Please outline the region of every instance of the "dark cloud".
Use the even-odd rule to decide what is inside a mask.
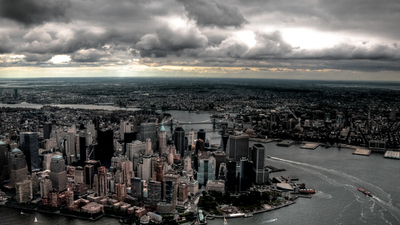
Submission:
[[[206,26],[229,27],[227,26],[240,27],[247,22],[240,12],[238,8],[230,5],[224,2],[211,1],[207,0],[176,0],[183,4],[190,17],[196,20],[198,25]]]
[[[7,18],[16,21],[25,25],[43,24],[44,22],[53,21],[69,21],[69,19],[65,17],[66,10],[69,6],[69,0],[0,0],[0,17]]]
[[[207,37],[202,34],[197,28],[189,24],[187,27],[179,28],[174,28],[168,25],[161,27],[157,29],[156,34],[148,34],[142,37],[135,47],[139,50],[142,57],[164,57],[170,54],[178,54],[184,50],[187,49],[205,48],[207,44]]]
[[[26,53],[24,54],[25,56],[24,60],[27,62],[44,62],[49,61],[52,57],[52,55],[50,54],[36,54]]]
[[[11,43],[10,38],[8,35],[4,34],[0,34],[0,54],[8,53],[12,52],[13,47]]]
[[[116,33],[112,31],[107,31],[103,29],[94,28],[92,29],[67,29],[54,34],[54,38],[48,33],[43,29],[34,29],[27,33],[24,37],[28,42],[28,43],[22,45],[19,49],[20,52],[38,53],[43,54],[47,53],[58,54],[64,54],[73,53],[76,51],[83,49],[96,48],[100,48],[116,36]]]

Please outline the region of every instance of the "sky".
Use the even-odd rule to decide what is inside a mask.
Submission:
[[[396,0],[279,0],[115,0],[0,0],[0,78],[29,77],[130,76],[197,77],[224,77],[286,79],[357,80],[400,81],[400,1]]]

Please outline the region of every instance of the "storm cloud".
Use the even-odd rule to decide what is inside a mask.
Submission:
[[[12,0],[0,0],[0,16],[4,18],[10,19],[26,25],[42,24],[49,21],[69,21],[69,19],[65,17],[66,10],[69,6],[69,0]]]
[[[146,68],[167,66],[172,67],[197,67],[230,68],[237,67],[246,71],[301,70],[378,71],[400,71],[400,10],[400,2],[395,1],[349,0],[330,1],[326,0],[273,1],[257,0],[250,1],[240,0],[151,0],[122,0],[118,1],[100,0],[16,0],[12,1],[0,0],[0,67],[46,66],[69,67],[111,66],[113,67]],[[64,63],[55,65],[51,59],[59,55],[71,59]]]
[[[206,26],[212,26],[225,27],[230,26],[239,27],[243,25],[247,22],[244,17],[240,13],[238,8],[230,5],[224,2],[220,2],[204,0],[176,0],[183,4],[189,15],[189,17],[195,19],[199,25]]]

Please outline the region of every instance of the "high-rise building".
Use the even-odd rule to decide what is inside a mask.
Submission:
[[[86,146],[86,137],[84,136],[80,136],[79,139],[79,152],[80,154],[79,159],[79,163],[82,167],[83,166],[85,161],[86,161],[87,157]]]
[[[9,176],[8,171],[8,145],[1,141],[0,142],[0,182],[6,179],[8,179]]]
[[[155,149],[156,145],[156,137],[157,127],[155,123],[142,123],[140,127],[141,131],[141,141],[144,142],[145,142],[147,138],[150,138],[152,144],[152,148]]]
[[[172,203],[173,207],[175,207],[177,202],[178,189],[178,185],[180,181],[180,175],[172,173],[166,173],[164,176],[164,178],[167,185],[169,181],[173,183],[172,199]],[[166,198],[167,200],[167,195]]]
[[[197,179],[199,183],[200,184],[204,186],[207,184],[208,180],[215,180],[215,158],[211,156],[208,158],[200,158],[199,161],[199,167],[197,175]]]
[[[151,139],[149,138],[147,138],[145,144],[145,155],[151,155],[153,154],[152,147]]]
[[[49,177],[52,182],[53,188],[61,192],[67,189],[67,172],[65,166],[65,161],[62,157],[61,155],[56,155],[52,157],[50,165],[50,170]]]
[[[24,180],[28,179],[28,173],[27,162],[24,155],[22,151],[16,148],[17,149],[13,149],[8,158],[8,162],[10,173],[10,179],[9,186],[13,188],[15,187],[15,184]]]
[[[179,154],[181,158],[183,158],[185,149],[185,132],[183,128],[181,127],[176,127],[175,131],[174,132],[174,142],[176,149],[176,150]]]
[[[221,151],[215,151],[213,152],[212,153],[212,154],[216,160],[216,169],[215,167],[216,174],[216,178],[220,179],[219,176],[220,167],[221,163],[223,163],[225,160],[226,156],[225,152]]]
[[[160,202],[162,199],[162,187],[161,189],[162,184],[161,182],[150,180],[148,183],[148,193],[147,204],[155,207],[159,201]]]
[[[256,184],[263,184],[267,183],[268,173],[266,177],[265,170],[265,147],[261,144],[254,144],[252,147],[252,157],[253,165],[254,181],[252,181]]]
[[[121,138],[124,138],[123,134],[126,133],[132,132],[131,131],[131,130],[133,126],[133,125],[130,121],[126,121],[122,119],[120,121],[120,130]]]
[[[23,181],[16,183],[16,196],[15,196],[17,203],[27,203],[31,201],[33,197],[32,188],[32,182],[29,180],[23,180]]]
[[[143,188],[142,179],[138,177],[132,177],[131,180],[131,194],[132,196],[137,198],[140,199],[143,197]]]
[[[128,158],[133,164],[133,168],[136,172],[139,162],[139,154],[140,156],[141,152],[145,152],[145,143],[138,140],[135,141],[131,143],[127,143],[126,154],[126,155]]]
[[[206,139],[206,131],[205,133],[204,129],[200,129],[197,133],[197,139],[199,140],[200,139],[204,141],[205,143]]]
[[[227,153],[227,157],[232,159],[236,159],[238,161],[243,157],[249,157],[249,136],[245,135],[230,135],[229,137],[229,141]]]
[[[167,153],[167,146],[166,131],[164,126],[163,123],[159,132],[159,147],[160,155],[168,154]]]
[[[151,163],[151,156],[149,156],[145,155],[144,157],[143,155],[143,160],[142,173],[142,177],[140,177],[144,180],[148,181],[150,178],[152,174]]]
[[[174,192],[173,194],[174,188],[173,181],[169,180],[165,182],[166,184],[165,183],[166,188],[166,192],[165,197],[167,205],[168,204],[172,204],[173,202],[173,198]]]
[[[204,140],[200,139],[199,138],[196,142],[195,149],[195,155],[197,155],[202,152],[205,151],[205,144]]]
[[[64,140],[64,142],[66,159],[66,163],[69,165],[76,159],[75,148],[75,137],[74,132],[69,132],[65,135]]]
[[[93,186],[94,170],[94,166],[89,164],[90,165],[85,165],[84,169],[85,177],[85,184],[86,184],[88,188],[92,188]]]
[[[75,169],[74,174],[74,183],[77,184],[81,183],[85,183],[85,174],[84,170],[81,166],[77,166]]]
[[[227,178],[227,170],[226,163],[222,162],[219,167],[218,178],[220,180],[226,180]]]
[[[100,160],[101,164],[107,168],[109,168],[111,164],[111,159],[114,153],[114,138],[113,136],[114,134],[112,130],[108,130],[104,131],[98,131],[98,133],[97,137],[98,143],[97,148],[95,148],[95,158],[96,160]]]
[[[98,196],[103,198],[108,196],[108,189],[106,173],[106,168],[103,166],[102,166],[98,168],[98,175],[97,173],[94,177],[94,183],[95,189],[97,196]]]
[[[158,160],[156,164],[156,170],[155,168],[156,174],[156,181],[163,182],[164,180],[163,165],[162,161]]]
[[[50,134],[52,130],[52,124],[47,122],[48,123],[44,123],[43,126],[43,131],[44,139],[50,139]]]
[[[138,133],[136,132],[126,132],[128,133],[124,133],[124,138],[123,136],[124,142],[123,154],[126,154],[127,148],[127,144],[130,143],[135,142],[133,141],[137,140]]]
[[[40,180],[40,195],[43,199],[44,198],[48,197],[49,192],[52,190],[52,184],[51,180],[47,178],[44,178]]]
[[[193,150],[195,142],[194,132],[193,129],[189,132],[188,141],[188,145],[190,148],[190,150]]]
[[[34,132],[22,132],[20,135],[20,147],[23,152],[24,152],[25,156],[27,162],[28,170],[31,174],[33,170],[41,169],[40,168],[40,160],[38,150],[39,150],[38,137],[38,133]]]
[[[251,185],[253,181],[252,177],[253,171],[253,169],[252,162],[248,160],[249,159],[243,157],[240,161],[240,168],[239,179],[238,186],[239,184],[238,190],[241,192],[245,192]]]
[[[189,188],[187,184],[183,182],[180,182],[178,185],[178,201],[182,204],[186,203],[188,200]]]
[[[236,192],[237,190],[237,186],[236,169],[236,162],[233,158],[233,160],[227,160],[226,167],[227,165],[227,173],[226,178],[227,182],[226,183],[225,182],[227,191],[232,192]]]

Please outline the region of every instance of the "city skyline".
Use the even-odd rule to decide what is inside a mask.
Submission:
[[[73,77],[116,77],[145,76],[168,77],[213,77],[321,80],[363,80],[398,81],[400,53],[399,46],[399,15],[400,3],[394,2],[343,1],[333,3],[329,1],[253,1],[249,2],[237,0],[225,1],[189,1],[185,0],[149,1],[121,1],[117,3],[109,1],[54,1],[44,0],[31,2],[26,0],[12,1],[0,0],[0,78]]]

